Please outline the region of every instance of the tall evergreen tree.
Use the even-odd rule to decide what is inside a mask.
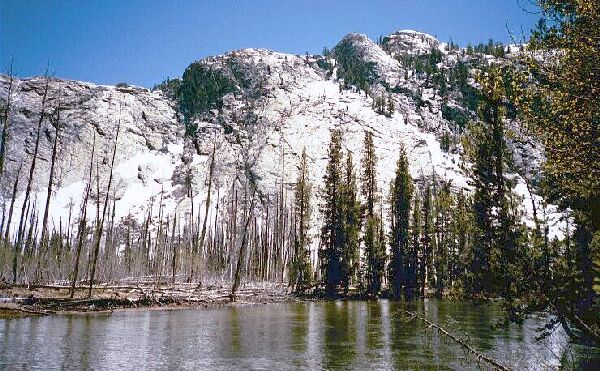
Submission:
[[[452,267],[449,273],[450,280],[459,284],[460,290],[464,289],[465,285],[470,286],[467,282],[472,282],[470,267],[468,263],[473,260],[472,240],[474,223],[473,216],[472,207],[469,196],[464,194],[461,190],[456,196],[456,204],[452,211],[451,224],[451,232],[452,238],[455,243],[455,249]]]
[[[321,245],[319,251],[319,262],[321,273],[321,279],[327,295],[331,296],[335,294],[342,280],[341,250],[343,239],[342,196],[340,191],[343,178],[342,156],[341,141],[342,139],[340,131],[334,130],[331,134],[331,139],[328,151],[328,163],[326,167],[324,178],[324,186],[323,203],[321,207],[321,211],[323,218],[323,223],[321,231]]]
[[[435,244],[433,211],[433,203],[431,186],[427,185],[425,192],[423,204],[423,214],[422,249],[423,253],[421,261],[421,265],[420,269],[422,273],[422,278],[421,295],[426,296],[426,291],[432,280],[434,267],[433,262],[433,248]]]
[[[399,299],[402,295],[406,294],[407,274],[407,257],[409,237],[409,229],[410,205],[413,189],[412,179],[409,172],[408,161],[404,149],[401,148],[394,179],[391,186],[391,239],[390,243],[391,253],[391,259],[389,269],[389,281],[391,296],[395,299]]]
[[[473,170],[475,190],[473,207],[475,215],[475,226],[478,237],[475,241],[472,265],[473,279],[470,292],[475,295],[501,294],[510,300],[514,292],[514,280],[511,274],[515,271],[510,269],[515,261],[518,238],[518,230],[515,216],[511,207],[512,184],[505,179],[504,172],[510,157],[506,146],[504,120],[507,102],[506,81],[506,71],[504,67],[493,66],[486,72],[479,75],[478,80],[481,86],[481,96],[479,110],[480,121],[472,125],[471,135],[470,156],[474,163]]]
[[[310,224],[311,212],[311,207],[310,202],[312,186],[308,178],[308,168],[306,151],[303,149],[300,161],[298,178],[296,182],[295,189],[294,220],[294,257],[292,263],[292,273],[290,281],[295,290],[302,290],[310,286],[312,274],[310,260],[310,252],[308,248],[310,244],[310,237],[308,234]]]
[[[453,250],[453,246],[450,235],[450,214],[453,207],[453,197],[451,191],[449,182],[443,182],[436,196],[435,208],[436,218],[436,235],[437,245],[435,262],[436,280],[436,296],[442,297],[449,280],[449,257]]]
[[[377,165],[377,158],[374,145],[372,132],[368,131],[365,134],[362,164],[361,182],[363,197],[365,201],[364,209],[365,228],[363,240],[364,240],[364,252],[363,269],[365,277],[365,284],[366,294],[371,297],[377,296],[381,288],[385,264],[385,246],[379,237],[378,229],[381,222],[380,218],[375,214],[375,207],[378,197],[376,169]]]
[[[373,139],[373,133],[367,130],[365,133],[363,154],[361,180],[362,190],[365,201],[364,207],[366,216],[371,217],[375,215],[375,205],[377,201],[377,177],[376,173],[377,161]]]
[[[409,258],[409,269],[408,276],[409,274],[408,291],[410,296],[417,296],[420,290],[422,279],[421,271],[419,261],[423,254],[422,254],[420,241],[421,237],[421,210],[420,199],[418,193],[415,193],[413,197],[411,232],[412,239],[410,247]]]
[[[357,283],[359,267],[359,243],[360,219],[360,204],[357,198],[357,185],[353,161],[351,153],[348,153],[347,156],[343,182],[341,187],[342,201],[342,205],[343,237],[341,258],[342,268],[342,283],[345,295],[347,295],[351,283]]]

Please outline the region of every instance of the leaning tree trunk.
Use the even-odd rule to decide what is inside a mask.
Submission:
[[[84,195],[84,199],[83,199],[77,236],[76,255],[75,259],[70,292],[70,298],[73,298],[79,271],[79,263],[84,240],[86,227],[87,227],[87,204],[92,185],[93,162],[95,151],[95,133],[94,135],[93,143],[90,161],[90,168],[88,182]]]
[[[4,240],[5,244],[9,244],[10,231],[10,227],[12,220],[14,206],[18,189],[19,180],[22,168],[22,161],[18,169],[13,186],[11,201],[8,213],[7,223],[5,228]]]
[[[15,244],[13,260],[13,284],[16,284],[18,272],[17,268],[18,266],[18,256],[20,251],[23,233],[25,228],[24,223],[26,223],[25,218],[25,214],[32,188],[33,179],[39,147],[41,128],[41,126],[45,116],[45,110],[47,95],[49,88],[49,80],[46,76],[46,82],[42,99],[42,105],[40,117],[38,122],[36,139],[27,185],[25,193],[25,197],[23,202],[17,237],[17,243]]]
[[[55,131],[55,135],[52,152],[50,172],[48,181],[47,194],[42,224],[42,231],[40,239],[40,249],[38,259],[38,276],[42,277],[40,270],[44,268],[40,266],[45,260],[44,254],[48,245],[48,221],[50,204],[53,184],[54,179],[54,175],[60,131],[60,112],[61,106],[59,101],[56,111]]]
[[[119,134],[120,128],[120,121],[117,129],[112,158],[108,184],[104,202],[102,215],[97,226],[96,234],[94,242],[95,243],[94,247],[93,258],[91,269],[89,287],[88,293],[88,297],[91,297],[98,256],[99,252],[100,242],[102,235],[104,223],[108,202],[111,187],[113,178],[113,173],[116,154]]]
[[[243,230],[242,239],[239,252],[233,283],[230,296],[232,301],[235,301],[236,295],[236,291],[238,290],[240,282],[240,275],[241,267],[243,263],[243,259],[245,255],[247,241],[248,227],[252,219],[255,200],[255,188],[253,188],[251,203],[249,208],[247,218]]]
[[[209,209],[211,200],[212,182],[214,167],[215,159],[216,143],[213,148],[209,170],[209,174],[208,189],[206,202],[205,207],[205,213],[200,237],[199,246],[200,249],[204,249],[204,244],[206,233],[206,227],[208,216]]]
[[[12,72],[12,61],[11,64],[9,78],[9,83],[7,101],[6,107],[2,113],[2,121],[3,125],[2,132],[0,139],[0,178],[3,173],[5,157],[6,153],[6,146],[8,142],[8,136],[9,124],[12,96],[13,80],[14,80]]]

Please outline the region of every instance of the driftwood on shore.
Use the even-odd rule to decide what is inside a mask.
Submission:
[[[212,286],[202,289],[194,284],[173,284],[159,285],[139,282],[125,284],[111,285],[94,285],[93,296],[88,299],[86,291],[90,289],[87,285],[75,286],[75,298],[70,298],[71,285],[63,285],[13,286],[9,289],[1,292],[6,299],[0,307],[26,314],[48,314],[64,312],[79,312],[102,311],[125,308],[154,307],[203,306],[216,306],[227,305],[231,300],[231,292],[229,288]],[[249,285],[238,290],[236,296],[241,303],[260,303],[281,302],[289,299],[286,286],[278,284],[265,284],[255,286]]]
[[[412,319],[416,318],[426,323],[430,328],[434,328],[444,335],[448,337],[457,343],[473,355],[479,360],[483,361],[495,368],[495,369],[505,371],[509,371],[510,369],[491,358],[480,352],[475,349],[466,342],[462,340],[455,335],[445,329],[439,325],[432,322],[422,315],[418,313],[411,311],[401,309],[397,311],[409,316]]]

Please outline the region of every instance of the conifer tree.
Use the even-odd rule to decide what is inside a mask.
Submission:
[[[359,267],[359,242],[360,220],[360,204],[357,198],[357,185],[353,161],[351,153],[348,153],[347,156],[343,182],[341,188],[342,200],[341,211],[342,209],[343,234],[341,250],[342,280],[344,294],[348,295],[349,287],[352,282],[357,283]]]
[[[478,81],[481,86],[481,96],[478,112],[481,120],[471,126],[471,143],[468,150],[469,155],[474,163],[473,172],[475,188],[473,206],[475,217],[475,232],[477,236],[474,245],[472,266],[473,280],[470,286],[472,295],[501,294],[510,301],[514,293],[514,280],[512,276],[519,237],[514,208],[511,208],[512,192],[512,184],[505,179],[504,172],[510,158],[506,145],[504,122],[507,100],[505,67],[492,66],[487,72],[478,75]]]
[[[415,192],[413,199],[411,231],[412,240],[411,243],[409,257],[409,262],[410,266],[409,273],[410,280],[408,285],[409,287],[409,296],[417,296],[420,290],[422,279],[419,258],[423,256],[421,249],[420,241],[421,237],[421,208],[419,195]]]
[[[434,228],[432,191],[430,185],[427,185],[425,192],[423,204],[423,215],[422,248],[423,254],[420,269],[422,273],[422,278],[421,295],[425,297],[427,288],[430,284],[433,274],[433,248],[435,243]]]
[[[453,199],[449,182],[443,182],[436,196],[436,206],[435,210],[436,216],[436,238],[437,242],[436,247],[435,267],[436,275],[436,296],[442,297],[448,281],[449,281],[449,255],[453,249],[450,236],[450,213],[453,206]]]
[[[310,260],[310,251],[307,249],[310,244],[310,237],[308,234],[312,209],[311,208],[310,201],[312,186],[308,178],[308,168],[306,152],[304,148],[300,160],[298,178],[296,182],[295,189],[294,220],[294,257],[292,261],[292,272],[290,281],[296,291],[302,290],[310,286],[312,274]]]
[[[323,218],[323,223],[321,231],[321,244],[319,252],[319,260],[321,272],[321,278],[326,294],[330,296],[334,295],[342,279],[341,252],[343,237],[342,201],[341,188],[343,172],[342,165],[341,133],[335,129],[331,134],[331,139],[328,151],[328,163],[325,171],[324,180],[324,186],[323,203],[321,207],[321,211]]]
[[[373,139],[373,135],[371,131],[366,131],[365,134],[362,164],[361,182],[363,195],[365,199],[365,203],[364,207],[366,216],[373,217],[375,212],[375,205],[377,201],[377,177],[376,173],[377,161]]]
[[[413,190],[412,179],[409,172],[408,161],[404,149],[401,148],[394,179],[391,186],[391,233],[390,240],[391,259],[389,269],[389,280],[390,290],[392,298],[397,299],[401,298],[406,293],[407,275],[407,257],[409,237],[409,220],[410,204]]]
[[[377,166],[377,158],[374,145],[372,132],[366,131],[365,135],[363,152],[361,181],[363,197],[365,201],[363,208],[365,222],[364,241],[364,252],[363,269],[365,277],[365,284],[366,294],[370,297],[374,297],[378,295],[381,288],[385,264],[385,246],[379,237],[378,229],[381,222],[380,217],[375,214],[375,207],[378,197],[376,168]]]
[[[465,281],[473,282],[470,276],[470,266],[466,263],[472,261],[472,248],[471,244],[474,224],[473,218],[472,207],[470,203],[470,197],[466,195],[461,191],[456,196],[456,201],[455,206],[452,210],[451,223],[451,233],[454,244],[454,252],[449,273],[450,281],[460,284],[461,290],[466,285]]]

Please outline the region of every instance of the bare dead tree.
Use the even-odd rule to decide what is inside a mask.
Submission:
[[[96,229],[96,234],[94,242],[94,247],[93,258],[91,268],[89,287],[88,293],[88,297],[91,297],[92,289],[95,276],[97,261],[103,229],[106,212],[112,183],[114,170],[114,166],[118,144],[118,140],[120,128],[120,121],[119,119],[115,140],[112,158],[110,167],[109,178],[104,202],[102,214]],[[100,198],[99,194],[97,198]]]
[[[234,278],[233,282],[230,296],[232,301],[235,301],[236,295],[236,291],[238,290],[240,282],[240,274],[241,268],[246,251],[247,240],[248,232],[248,228],[253,217],[255,202],[255,195],[256,187],[252,184],[252,193],[251,197],[250,206],[247,213],[245,222],[242,233],[242,238],[240,246],[239,251]]]
[[[6,106],[2,108],[1,118],[2,120],[2,133],[0,139],[0,178],[3,173],[5,157],[6,153],[6,147],[8,143],[8,133],[10,126],[10,115],[12,99],[13,87],[13,82],[14,80],[12,68],[12,59],[11,62],[9,76],[9,83],[7,101]]]
[[[42,223],[42,230],[40,240],[39,252],[37,260],[37,276],[41,277],[42,271],[46,265],[47,261],[45,255],[48,245],[48,221],[51,197],[54,179],[54,175],[60,132],[60,121],[61,99],[61,91],[59,88],[59,96],[58,104],[53,117],[51,117],[51,121],[55,129],[55,135],[53,145],[51,160],[51,164],[48,181],[47,194]]]
[[[46,78],[42,101],[42,106],[40,116],[37,127],[37,131],[36,140],[29,173],[25,195],[22,207],[17,238],[17,242],[15,245],[15,249],[13,259],[13,284],[16,284],[18,272],[17,265],[18,256],[20,251],[22,239],[21,237],[24,232],[25,226],[25,214],[32,188],[34,172],[35,172],[36,163],[39,146],[42,123],[45,117],[45,110],[50,81],[46,71],[45,80]]]
[[[9,243],[10,233],[10,227],[12,220],[14,206],[18,190],[18,186],[21,172],[23,163],[21,162],[18,169],[13,186],[13,190],[12,191],[10,207],[9,208],[7,222],[4,236],[4,240],[7,245]]]
[[[206,233],[206,228],[208,217],[211,199],[212,185],[213,176],[215,161],[216,144],[214,144],[209,169],[209,175],[208,184],[207,197],[205,207],[205,212],[200,238],[199,245],[202,250],[204,248],[204,244]]]
[[[95,134],[94,132],[93,142],[90,160],[88,182],[85,189],[81,209],[77,236],[76,255],[74,265],[70,294],[70,298],[73,298],[79,271],[79,263],[84,240],[87,226],[87,205],[92,185],[93,164],[95,151]]]
[[[177,249],[177,244],[175,241],[175,233],[177,221],[177,214],[175,213],[173,220],[172,231],[171,235],[172,257],[172,264],[171,262],[172,268],[172,283],[175,284],[176,272]]]

